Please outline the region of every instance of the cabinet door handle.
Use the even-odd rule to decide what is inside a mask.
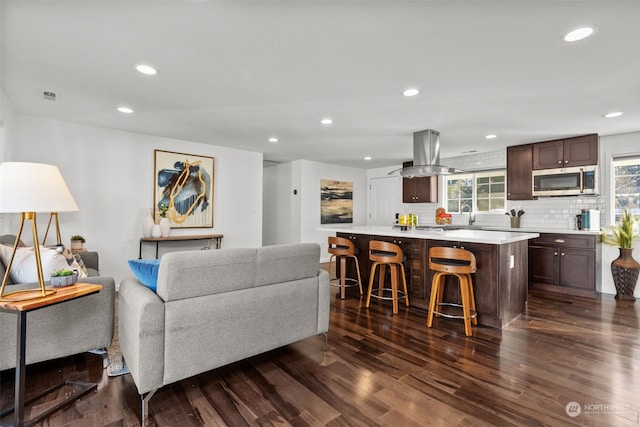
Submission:
[[[562,160],[558,160],[558,164],[562,164]]]
[[[565,253],[561,253],[562,256],[565,256]]]
[[[565,240],[561,239],[555,239],[554,241],[557,243],[565,243]]]
[[[569,162],[569,160],[565,160],[564,164],[565,162],[565,164]]]
[[[558,252],[554,252],[554,256],[558,256]]]

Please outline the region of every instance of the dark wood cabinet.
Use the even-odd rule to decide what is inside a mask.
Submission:
[[[541,142],[533,144],[533,170],[560,168],[593,165],[598,164],[598,134],[587,135],[570,138]]]
[[[529,246],[529,279],[530,287],[549,291],[589,297],[596,297],[596,272],[598,259],[596,250],[597,236],[590,235],[543,233],[539,237],[530,241]]]
[[[512,146],[508,147],[506,152],[507,156],[506,160],[507,168],[507,200],[529,200],[536,199],[532,194],[532,174],[533,144],[525,144],[527,145]]]
[[[403,178],[403,203],[425,203],[438,202],[438,176],[432,176],[426,177]],[[408,167],[413,165],[413,162],[404,162],[402,167]]]

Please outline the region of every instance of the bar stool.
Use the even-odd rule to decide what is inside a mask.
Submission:
[[[476,271],[476,259],[473,253],[465,249],[446,247],[433,247],[429,249],[428,263],[429,269],[436,272],[433,276],[430,299],[427,326],[431,328],[434,314],[447,318],[464,319],[465,335],[472,336],[471,322],[477,326],[477,315],[471,274]],[[446,276],[455,276],[458,280],[462,304],[447,302],[442,302]],[[449,306],[462,308],[462,315],[454,315],[437,311],[443,306]]]
[[[345,299],[345,288],[358,285],[361,296],[363,293],[361,282],[361,278],[358,260],[356,254],[356,249],[352,241],[348,239],[339,237],[330,237],[328,239],[328,252],[331,254],[329,262],[329,271],[331,271],[331,267],[334,256],[336,259],[336,272],[337,270],[337,262],[340,261],[340,277],[332,278],[330,283],[334,286],[340,286],[340,291],[341,299]],[[346,277],[346,259],[353,259],[355,264],[357,275],[357,279],[350,278]],[[340,282],[335,283],[336,279]]]
[[[393,314],[398,314],[398,300],[404,296],[406,306],[409,306],[409,301],[403,262],[403,250],[397,245],[387,242],[372,240],[369,244],[369,259],[373,262],[370,275],[368,292],[365,307],[369,307],[371,297],[383,300],[392,300],[393,306]],[[376,269],[380,265],[378,282],[379,280],[378,295],[372,294],[373,283]],[[385,276],[385,266],[389,266],[391,279],[391,288],[384,288]],[[397,282],[398,276],[399,269],[404,291],[399,291]],[[384,291],[391,292],[391,296],[384,296]]]

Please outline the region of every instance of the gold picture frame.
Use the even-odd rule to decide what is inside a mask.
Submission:
[[[171,228],[213,228],[214,221],[214,157],[196,155],[160,150],[154,150],[154,217],[158,219],[163,207],[166,207],[166,217],[170,219]]]

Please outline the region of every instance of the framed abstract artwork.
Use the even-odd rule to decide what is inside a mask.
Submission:
[[[213,228],[214,211],[213,206],[214,158],[210,157],[158,150],[154,150],[154,210],[156,219],[162,213],[169,219],[172,228]]]
[[[321,224],[348,223],[353,223],[353,182],[330,180],[321,180]]]

